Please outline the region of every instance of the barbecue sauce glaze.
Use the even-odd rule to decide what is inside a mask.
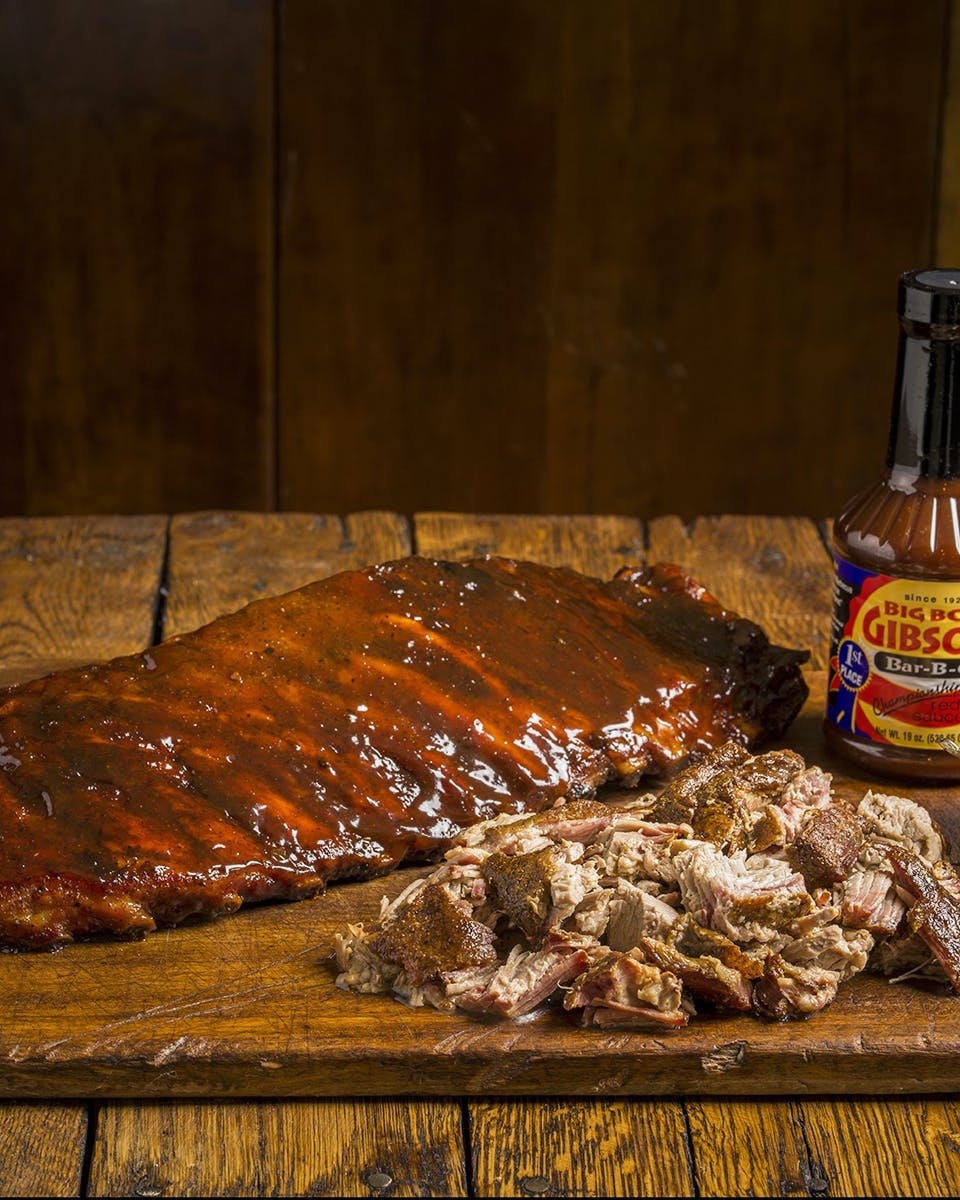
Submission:
[[[628,784],[732,738],[744,744],[783,732],[807,695],[799,665],[807,654],[772,646],[757,625],[733,616],[674,568],[627,569],[607,583],[564,570],[494,558],[456,564],[411,558],[335,576],[283,596],[267,599],[138,655],[53,675],[0,693],[0,945],[33,946],[99,933],[127,935],[196,915],[218,915],[248,901],[306,895],[332,880],[378,874],[404,860],[436,856],[463,827],[501,812],[538,811],[565,797],[587,796],[608,780]]]
[[[825,726],[827,741],[850,760],[879,774],[918,779],[960,779],[960,760],[940,747],[945,734],[960,740],[960,270],[931,269],[907,273],[900,278],[898,299],[900,329],[896,381],[885,474],[846,505],[834,524],[835,581],[831,660]]]

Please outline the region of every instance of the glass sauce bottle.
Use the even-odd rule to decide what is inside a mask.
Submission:
[[[960,759],[942,748],[943,736],[960,740],[960,270],[927,269],[903,274],[898,287],[899,349],[886,471],[880,480],[851,499],[834,523],[835,589],[825,734],[828,744],[858,765],[884,775],[929,780],[960,779]]]

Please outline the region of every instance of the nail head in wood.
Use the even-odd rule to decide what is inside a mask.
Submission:
[[[551,1187],[550,1180],[540,1175],[523,1179],[520,1184],[521,1191],[530,1195],[542,1195],[547,1193]]]

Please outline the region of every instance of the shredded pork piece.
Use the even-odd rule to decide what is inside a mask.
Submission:
[[[779,803],[783,813],[787,828],[787,844],[791,843],[795,836],[800,822],[810,809],[824,808],[832,803],[831,786],[831,777],[817,766],[812,766],[792,780],[786,787]]]
[[[945,843],[926,811],[912,800],[868,791],[855,812],[831,796],[829,776],[788,751],[752,757],[738,745],[715,751],[676,779],[659,798],[647,795],[622,804],[580,799],[536,815],[501,816],[466,829],[431,876],[414,881],[391,903],[384,902],[375,929],[350,924],[337,938],[338,985],[362,992],[391,992],[408,1003],[510,1020],[557,1001],[583,1025],[632,1029],[680,1029],[696,1011],[695,1004],[780,1020],[807,1018],[832,1003],[839,986],[864,970],[947,981],[960,992],[960,876],[941,856]]]
[[[945,857],[947,846],[944,838],[927,811],[918,804],[905,798],[868,791],[860,802],[857,812],[864,826],[866,836],[874,840],[904,847],[931,863],[939,861]]]
[[[960,904],[952,892],[947,890],[933,872],[932,866],[917,854],[900,846],[891,846],[888,853],[892,868],[900,888],[910,898],[907,919],[910,929],[928,945],[940,964],[955,990],[960,991]]]
[[[677,910],[656,896],[625,880],[619,880],[616,893],[609,903],[609,917],[605,932],[605,943],[614,951],[627,951],[639,945],[642,938],[647,937],[662,939],[668,936],[679,917]]]
[[[645,937],[638,940],[637,948],[630,953],[639,953],[646,961],[675,976],[696,996],[712,1002],[726,1009],[737,1011],[750,1011],[753,989],[751,981],[736,968],[727,966],[718,958],[710,954],[688,955],[666,941]]]
[[[814,909],[815,905],[806,888],[803,877],[782,860],[763,855],[746,856],[742,850],[727,856],[711,843],[701,843],[677,855],[675,862],[684,907],[697,922],[742,943],[766,943],[778,948],[784,943],[791,925],[800,917]]]
[[[779,953],[785,962],[800,966],[813,967],[836,973],[842,983],[865,969],[875,942],[874,936],[866,929],[845,929],[836,924],[827,924],[787,943]]]
[[[683,1005],[682,985],[677,976],[643,960],[635,950],[625,954],[613,952],[606,955],[596,964],[579,976],[564,998],[564,1007],[568,1010],[580,1010],[582,1025],[677,1028],[687,1023],[689,1016]]]
[[[835,999],[840,979],[839,973],[816,966],[802,966],[788,962],[775,953],[767,961],[764,975],[756,983],[753,995],[754,1006],[760,1015],[779,1020],[808,1016],[820,1011]]]
[[[513,1018],[529,1013],[549,998],[560,986],[577,978],[588,968],[590,959],[584,946],[576,940],[558,937],[548,941],[541,949],[527,951],[516,945],[504,963],[497,968],[477,987],[458,993],[457,1005],[467,1011]]]
[[[906,911],[906,905],[899,896],[891,870],[878,867],[856,871],[840,886],[836,893],[841,913],[842,923],[846,926],[868,930],[879,936],[892,934],[896,932]]]

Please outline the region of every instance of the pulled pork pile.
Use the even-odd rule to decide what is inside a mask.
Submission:
[[[925,809],[909,799],[868,791],[856,810],[832,797],[830,776],[789,750],[754,756],[731,742],[678,775],[663,792],[622,803],[573,801],[532,816],[501,816],[466,829],[434,873],[413,883],[392,904],[384,901],[376,929],[351,925],[337,938],[338,986],[369,993],[391,991],[408,1003],[504,1018],[520,1018],[556,995],[583,1026],[675,1028],[687,1024],[698,1003],[779,1020],[809,1016],[831,1004],[840,984],[865,969],[899,978],[918,976],[960,987],[960,878],[945,858],[945,841]]]

